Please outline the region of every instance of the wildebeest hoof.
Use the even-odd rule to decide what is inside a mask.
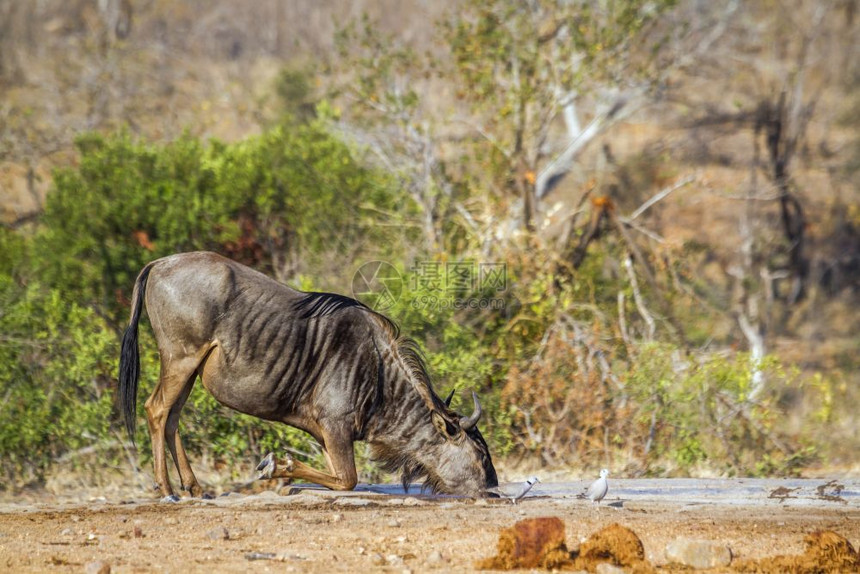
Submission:
[[[276,465],[274,453],[270,452],[266,456],[258,465],[256,468],[257,472],[257,480],[266,479],[271,479],[276,469]]]
[[[207,492],[204,492],[201,496],[202,499],[207,500],[212,500],[216,497],[212,494]]]
[[[174,494],[171,494],[161,499],[161,502],[166,503],[178,503],[180,500],[180,498]]]

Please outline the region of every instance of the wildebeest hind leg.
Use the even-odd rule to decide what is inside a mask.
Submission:
[[[166,445],[172,456],[175,465],[180,475],[182,489],[190,493],[192,497],[203,497],[203,491],[194,474],[183,446],[178,432],[179,416],[193,388],[197,373],[195,372],[190,378],[177,401],[170,410],[165,429],[166,435]]]
[[[300,479],[316,483],[334,490],[352,490],[357,483],[357,472],[355,467],[353,443],[351,438],[337,438],[324,434],[324,451],[331,470],[331,474],[317,470],[287,455],[286,459],[276,460],[273,453],[269,453],[257,467],[260,472],[258,479],[284,478]]]
[[[175,499],[168,473],[165,455],[167,424],[171,410],[183,396],[187,397],[186,387],[193,382],[193,377],[197,369],[199,359],[192,357],[186,357],[182,359],[169,361],[162,360],[159,381],[150,397],[146,400],[145,407],[151,437],[154,474],[157,488],[165,498]]]

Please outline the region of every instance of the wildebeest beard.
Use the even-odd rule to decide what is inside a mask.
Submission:
[[[409,486],[417,480],[424,479],[421,488],[422,493],[427,490],[434,494],[444,493],[444,484],[442,479],[408,454],[401,451],[395,451],[385,446],[373,446],[371,453],[372,458],[381,464],[383,470],[394,474],[401,473],[401,482],[405,492],[408,492]]]

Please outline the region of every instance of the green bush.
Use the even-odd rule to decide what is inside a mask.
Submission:
[[[113,440],[112,428],[114,423],[111,373],[114,368],[116,342],[115,335],[93,311],[66,300],[58,290],[45,289],[36,283],[20,288],[6,276],[0,276],[0,298],[3,310],[0,314],[0,333],[4,334],[0,348],[0,450],[3,454],[0,465],[4,486],[41,479],[54,462],[64,453]]]
[[[114,450],[105,455],[114,460],[123,455],[124,438],[119,432],[114,407],[119,336],[127,320],[131,291],[137,273],[149,260],[178,251],[213,249],[284,279],[323,270],[334,252],[352,257],[366,250],[396,250],[400,238],[379,222],[381,212],[409,212],[408,199],[398,194],[384,175],[362,165],[359,153],[331,135],[321,122],[289,123],[235,144],[205,143],[188,136],[162,146],[136,141],[127,132],[111,136],[91,134],[78,138],[78,166],[57,171],[43,217],[35,233],[0,230],[0,362],[0,453],[0,471],[19,480],[40,479],[55,460],[88,446]],[[320,452],[305,433],[228,411],[200,389],[193,394],[182,419],[181,434],[192,456],[205,452],[215,460],[248,460],[270,450],[292,449],[314,455]],[[151,391],[158,372],[158,355],[147,325],[141,327],[142,396]],[[138,445],[149,445],[144,425],[139,425]],[[141,449],[145,463],[150,449]]]

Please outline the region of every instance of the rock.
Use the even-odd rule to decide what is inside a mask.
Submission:
[[[623,568],[606,562],[598,563],[595,569],[596,574],[626,574],[627,571]]]
[[[401,526],[401,524],[398,520],[394,519],[391,519],[387,524],[388,526],[393,528],[397,528]]]
[[[437,550],[434,550],[428,555],[427,560],[428,564],[441,564],[445,562],[444,558],[441,552]]]
[[[66,528],[61,531],[61,536],[71,536],[73,535],[73,531],[69,528]]]
[[[713,568],[723,568],[728,567],[732,559],[732,554],[729,548],[718,543],[704,540],[696,540],[684,538],[678,538],[667,545],[665,552],[666,558],[669,562],[700,569]]]
[[[567,563],[570,557],[565,545],[565,529],[563,521],[556,517],[542,517],[518,521],[513,527],[505,529],[500,533],[497,556],[480,562],[475,567],[479,569],[524,569],[539,568],[552,569]]]
[[[332,515],[331,520],[333,522],[338,522],[342,521],[344,517],[343,514],[337,513]]]
[[[372,563],[377,566],[381,566],[386,564],[385,558],[380,554],[375,552],[372,556]]]
[[[111,574],[111,565],[108,563],[100,561],[93,561],[95,562],[90,562],[85,565],[85,570],[86,574]]]
[[[137,525],[136,524],[133,528],[133,534],[134,538],[141,538],[144,536],[141,527]]]
[[[262,552],[251,552],[244,555],[245,559],[249,561],[268,560],[276,560],[278,557],[278,555],[274,553]]]
[[[209,530],[206,534],[207,537],[212,540],[228,540],[230,536],[228,531],[225,527],[222,526]]]
[[[407,507],[427,505],[427,502],[426,502],[417,498],[405,498],[403,502],[403,506],[409,506]]]
[[[328,503],[328,500],[316,495],[304,492],[284,497],[279,497],[279,504],[287,505],[310,506],[320,505]]]
[[[340,506],[364,507],[369,506],[376,503],[370,500],[365,498],[351,497],[343,497],[335,500],[333,504]]]
[[[386,557],[386,562],[391,565],[401,565],[404,563],[404,559],[400,556],[395,554],[391,554]]]
[[[580,544],[579,553],[573,563],[573,568],[588,570],[589,572],[596,571],[597,566],[602,563],[607,563],[611,566],[620,566],[638,573],[655,572],[654,568],[645,558],[644,546],[635,532],[617,523],[613,523],[592,534]]]
[[[755,560],[744,560],[734,564],[737,571],[764,572],[860,572],[860,555],[845,537],[833,531],[815,531],[805,536],[804,541],[806,547],[804,553],[799,555],[781,555]]]

